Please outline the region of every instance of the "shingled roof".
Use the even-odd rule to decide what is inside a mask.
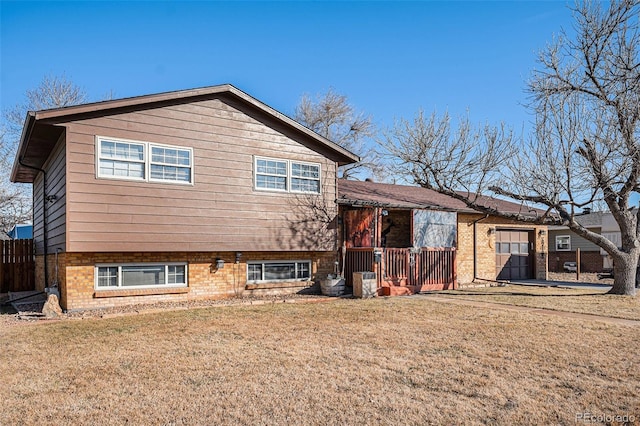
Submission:
[[[464,202],[430,189],[414,186],[379,183],[367,181],[356,181],[342,179],[338,181],[338,204],[353,206],[368,206],[390,208],[425,209],[471,213],[477,213],[477,211],[470,208]],[[479,198],[479,203],[505,213],[518,213],[524,216],[536,216],[544,213],[540,210],[532,210],[520,204],[489,197],[483,196]]]

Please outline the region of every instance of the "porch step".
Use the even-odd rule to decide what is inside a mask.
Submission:
[[[427,291],[439,291],[443,290],[454,289],[454,284],[429,284],[431,285],[415,286],[383,286],[378,288],[378,293],[383,296],[411,295]]]
[[[412,287],[402,286],[389,286],[387,287],[381,287],[377,290],[381,296],[392,296],[411,295],[416,293]]]

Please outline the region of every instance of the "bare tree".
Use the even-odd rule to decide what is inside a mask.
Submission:
[[[25,101],[4,112],[4,117],[8,124],[8,133],[11,138],[18,138],[20,134],[25,118],[27,111],[37,111],[46,109],[63,107],[80,104],[86,101],[87,96],[84,90],[75,84],[64,75],[59,76],[45,76],[40,83],[35,89],[27,90],[25,94]]]
[[[610,293],[634,295],[640,246],[640,210],[630,207],[630,195],[640,193],[640,42],[639,3],[634,0],[618,0],[610,3],[590,2],[577,4],[573,9],[575,20],[575,35],[564,32],[540,54],[539,65],[528,84],[531,101],[530,107],[536,114],[536,132],[527,140],[518,139],[503,127],[486,127],[474,130],[467,119],[462,119],[456,131],[451,129],[449,116],[427,118],[420,112],[414,122],[400,121],[387,136],[386,146],[400,171],[412,177],[415,182],[463,201],[472,208],[499,216],[542,224],[565,225],[579,235],[603,248],[614,260],[614,284]],[[581,208],[598,202],[605,203],[620,227],[622,244],[619,248],[602,236],[583,227],[575,219]],[[547,211],[537,216],[504,214],[493,207],[490,199],[476,194],[509,198],[521,202],[523,214],[535,206],[543,206]]]
[[[342,178],[354,178],[356,174],[366,169],[376,173],[376,164],[374,150],[366,144],[375,133],[375,127],[370,117],[356,111],[348,101],[347,97],[330,88],[326,93],[313,99],[308,95],[303,95],[299,104],[295,109],[294,118],[299,122],[324,137],[334,142],[344,148],[360,156],[363,161],[341,167],[340,172]]]
[[[28,190],[25,185],[17,184],[13,184],[9,182],[9,173],[11,169],[12,150],[7,146],[6,131],[3,127],[0,131],[0,226],[0,230],[7,231],[17,224],[31,221],[31,201]]]
[[[5,230],[18,223],[22,223],[31,220],[32,201],[31,196],[31,185],[11,184],[9,177],[27,111],[33,111],[75,105],[86,101],[86,95],[84,91],[64,76],[45,76],[37,88],[27,91],[25,95],[25,102],[2,113],[4,122],[0,131],[0,180],[1,187],[0,192],[0,227]]]

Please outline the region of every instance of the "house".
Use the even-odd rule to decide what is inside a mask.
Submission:
[[[578,235],[565,226],[549,226],[549,233],[550,244],[549,251],[549,270],[553,272],[562,272],[565,262],[577,262],[577,250],[580,249],[580,270],[583,272],[601,272],[603,268],[603,257],[600,251],[600,247],[593,243]],[[590,231],[600,234],[602,230],[603,211],[575,216],[575,220]]]
[[[12,239],[29,239],[33,238],[33,224],[17,224],[6,234]]]
[[[36,250],[36,281],[39,288],[58,286],[63,309],[72,310],[161,301],[179,301],[278,291],[300,291],[334,270],[337,259],[336,168],[356,161],[360,158],[229,84],[122,99],[27,113],[10,180],[33,184],[33,234]]]
[[[345,248],[344,261],[347,280],[353,270],[376,270],[381,294],[408,294],[425,290],[438,290],[498,280],[547,279],[547,227],[507,220],[475,211],[461,201],[425,188],[381,183],[338,180],[338,201],[340,207],[341,229],[341,245]],[[482,196],[480,203],[501,212],[518,214],[524,218],[537,215],[540,211],[525,209],[519,204]]]
[[[565,226],[550,226],[549,231],[550,238],[549,259],[549,270],[555,272],[562,271],[564,262],[577,262],[577,249],[580,249],[580,271],[585,272],[602,272],[613,267],[613,262],[609,254],[595,244],[578,235]],[[621,247],[621,236],[619,226],[610,212],[594,212],[588,211],[583,214],[576,216],[575,220],[590,231],[600,234],[617,245]]]

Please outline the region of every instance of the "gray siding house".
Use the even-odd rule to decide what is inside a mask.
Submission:
[[[567,262],[576,262],[578,248],[580,251],[580,270],[583,272],[602,272],[607,267],[606,254],[595,244],[576,234],[567,227],[561,226],[549,226],[549,271],[554,272],[562,272],[564,263]],[[595,212],[575,217],[577,221],[589,230],[599,234],[603,234],[603,220],[606,215],[611,215],[607,212]]]

